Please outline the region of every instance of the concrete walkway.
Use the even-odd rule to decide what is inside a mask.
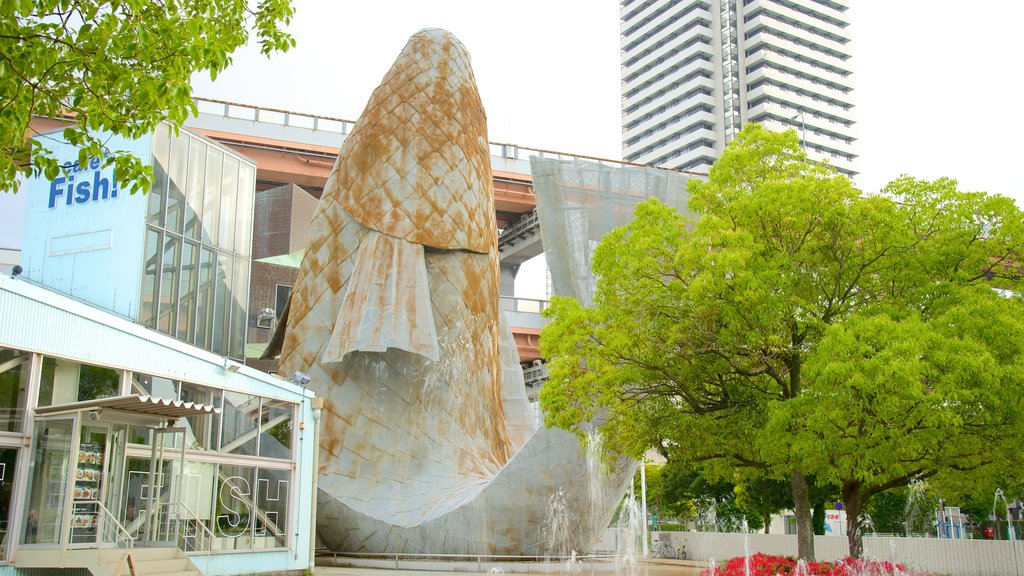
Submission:
[[[523,564],[512,566],[502,572],[494,572],[456,569],[440,571],[424,570],[421,564],[413,568],[403,570],[376,568],[317,566],[314,571],[315,576],[380,576],[418,574],[426,574],[430,576],[461,576],[528,573],[533,574],[544,574],[564,576],[615,576],[615,572],[611,570],[583,570],[570,572],[562,566],[539,564],[535,565],[536,570],[530,570],[529,566]],[[637,567],[635,576],[699,576],[707,567],[707,563],[694,561],[658,559],[644,559]]]

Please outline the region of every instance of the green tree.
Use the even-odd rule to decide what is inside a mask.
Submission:
[[[253,31],[264,54],[288,50],[295,42],[282,28],[292,19],[293,11],[290,0],[261,0],[256,4],[243,0],[176,0],[161,2],[150,0],[9,0],[0,4],[0,191],[17,191],[19,172],[55,178],[61,169],[45,138],[30,129],[32,117],[64,118],[69,121],[60,136],[80,149],[78,163],[84,166],[89,157],[105,158],[104,165],[114,165],[119,180],[135,190],[148,189],[153,175],[141,161],[125,151],[109,150],[98,134],[110,133],[134,139],[150,132],[165,118],[176,128],[197,110],[191,98],[190,76],[196,71],[208,71],[213,79],[231,63],[230,53],[247,42]]]
[[[571,299],[554,299],[547,313],[553,320],[541,335],[542,352],[550,361],[550,379],[540,394],[548,424],[572,429],[599,416],[607,445],[632,456],[651,446],[665,447],[704,466],[713,475],[727,479],[737,473],[788,481],[797,519],[799,556],[813,560],[813,532],[808,474],[820,475],[822,484],[848,477],[829,465],[829,444],[818,435],[816,457],[810,458],[816,427],[803,428],[798,418],[842,407],[815,390],[816,380],[830,374],[830,355],[840,350],[846,321],[868,326],[883,313],[939,311],[936,304],[942,294],[994,280],[1012,284],[1019,280],[1018,270],[1009,264],[1021,250],[1021,214],[1009,199],[958,192],[953,181],[922,182],[904,177],[876,196],[863,196],[844,178],[806,159],[794,132],[775,134],[749,124],[715,164],[707,181],[690,181],[691,208],[700,216],[695,222],[652,200],[638,206],[634,222],[605,236],[594,255],[594,272],[598,278],[594,307],[586,309]],[[872,421],[870,433],[897,445],[902,438],[884,433],[881,421]],[[825,385],[837,389],[858,367],[852,364]],[[865,459],[887,450],[879,443],[863,442]],[[954,336],[932,323],[937,341]],[[989,303],[1007,312],[1010,298]],[[872,407],[862,402],[848,409],[853,414]],[[969,350],[951,342],[946,354]],[[973,374],[962,371],[949,385]],[[860,553],[851,539],[851,555]],[[1000,379],[994,374],[983,386]],[[799,402],[808,391],[813,399]]]
[[[806,467],[841,485],[842,499],[846,506],[852,555],[862,551],[860,517],[869,498],[885,490],[905,486],[912,480],[974,471],[970,476],[998,471],[997,463],[1020,462],[1023,432],[1024,360],[1024,307],[1018,299],[1006,299],[987,287],[951,289],[937,286],[935,292],[950,291],[946,296],[933,295],[923,310],[887,308],[859,315],[829,329],[819,345],[819,353],[807,362],[806,378],[812,383],[802,396],[776,411],[767,432],[780,438],[777,447],[801,459]]]
[[[865,513],[870,516],[875,532],[882,534],[905,535],[906,529],[905,511],[907,507],[908,491],[904,488],[898,488],[876,494],[865,506]]]

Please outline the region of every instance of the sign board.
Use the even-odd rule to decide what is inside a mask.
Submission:
[[[78,149],[61,140],[58,132],[49,135],[47,145],[62,164],[64,171],[52,180],[41,176],[27,179],[17,194],[25,196],[24,229],[20,261],[26,277],[57,290],[133,319],[137,319],[144,240],[147,196],[141,193],[131,194],[119,183],[112,167],[104,167],[102,158],[91,158],[83,165],[78,165]],[[146,165],[152,162],[151,137],[129,140],[108,134],[99,135],[111,150],[125,150],[137,155]]]

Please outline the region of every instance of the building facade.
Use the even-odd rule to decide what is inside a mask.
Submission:
[[[622,60],[623,158],[627,161],[706,173],[728,143],[746,123],[757,122],[772,130],[796,129],[810,159],[827,163],[851,178],[857,174],[849,41],[847,0],[622,0],[620,13]]]
[[[264,374],[33,282],[4,275],[0,277],[0,446],[0,574],[18,574],[21,568],[86,567],[95,574],[118,574],[125,554],[131,551],[138,563],[146,557],[140,549],[181,548],[195,568],[208,576],[268,571],[298,572],[309,568],[312,530],[316,404],[312,393],[297,384]]]
[[[140,576],[162,571],[178,560],[208,576],[260,572],[302,572],[312,566],[316,437],[319,402],[303,381],[281,379],[243,365],[248,313],[256,166],[250,159],[193,131],[162,126],[135,141],[106,135],[110,147],[130,151],[153,169],[154,185],[148,194],[131,194],[99,157],[80,163],[77,149],[52,135],[49,144],[65,168],[56,178],[28,177],[18,193],[20,210],[0,211],[0,229],[16,223],[23,236],[9,240],[17,249],[18,262],[0,275],[0,575],[18,574],[27,568],[85,568],[98,575],[122,573],[130,550]],[[176,550],[181,558],[162,555]]]
[[[52,180],[41,177],[28,178],[19,194],[25,203],[23,215],[9,214],[3,220],[18,223],[24,230],[20,258],[24,278],[86,301],[185,342],[239,360],[244,358],[256,164],[242,155],[186,129],[174,134],[164,123],[151,134],[131,141],[107,135],[111,147],[129,150],[153,168],[153,188],[146,194],[132,194],[121,188],[112,168],[104,168],[100,158],[91,158],[85,166],[77,166],[77,149],[58,140],[52,144],[55,154],[64,161],[66,171]]]

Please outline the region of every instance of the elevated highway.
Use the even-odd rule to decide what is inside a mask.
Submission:
[[[257,192],[295,184],[316,198],[321,195],[343,141],[354,125],[353,121],[213,100],[196,99],[201,114],[185,123],[189,129],[230,147],[254,161],[257,167]],[[555,152],[522,148],[513,145],[491,143],[496,218],[498,226],[502,284],[502,305],[509,315],[521,360],[527,362],[539,359],[538,342],[543,321],[540,314],[544,301],[514,298],[514,278],[521,264],[543,252],[528,157],[533,154],[562,155]]]

